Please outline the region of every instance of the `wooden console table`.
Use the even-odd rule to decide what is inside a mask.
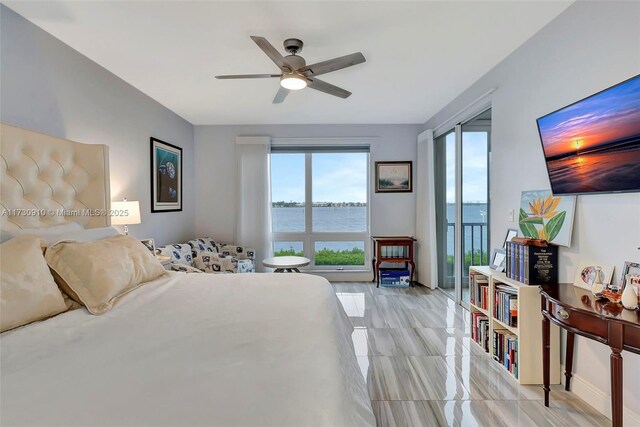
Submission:
[[[600,342],[609,346],[612,352],[610,358],[611,392],[612,422],[613,427],[623,427],[623,368],[621,352],[626,350],[640,355],[640,312],[625,310],[621,305],[604,302],[595,299],[590,291],[575,287],[569,283],[559,285],[541,285],[541,296],[543,347],[543,376],[545,399],[545,406],[549,407],[549,371],[550,359],[549,342],[550,322],[554,323],[567,331],[566,365],[566,390],[570,390],[570,381],[572,373],[575,334]]]
[[[407,236],[372,236],[374,257],[372,260],[374,274],[373,281],[377,281],[377,288],[380,284],[380,273],[379,271],[381,262],[401,263],[405,263],[405,268],[411,265],[410,274],[410,285],[413,286],[413,275],[415,270],[414,255],[414,244],[417,240],[415,238]]]

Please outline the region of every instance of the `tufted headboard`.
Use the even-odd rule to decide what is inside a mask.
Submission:
[[[110,225],[110,217],[106,214],[110,206],[110,189],[108,145],[83,144],[22,129],[4,124],[0,124],[0,228],[4,230],[50,226],[72,221],[80,223],[86,228],[104,227]]]

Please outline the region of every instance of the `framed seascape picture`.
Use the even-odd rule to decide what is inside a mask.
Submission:
[[[554,196],[550,190],[535,190],[533,191],[523,191],[521,195],[521,200],[519,214],[519,227],[524,237],[546,240],[548,242],[561,246],[570,247],[576,198],[575,196]]]
[[[178,147],[152,137],[150,140],[151,150],[151,212],[169,212],[182,210],[182,149]]]
[[[390,161],[388,162],[375,162],[375,193],[387,193],[412,192],[412,161]]]

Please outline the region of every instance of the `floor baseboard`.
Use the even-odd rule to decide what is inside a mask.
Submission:
[[[611,408],[610,395],[604,392],[579,375],[574,374],[571,379],[571,391],[602,414],[611,420]],[[632,409],[624,405],[624,412],[623,417],[624,421],[624,425],[633,426],[640,425],[640,414],[631,410]],[[565,378],[562,374],[562,384],[565,385]],[[564,366],[561,366],[561,373],[565,371]]]

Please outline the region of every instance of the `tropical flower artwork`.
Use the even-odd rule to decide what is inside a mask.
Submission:
[[[533,191],[522,191],[519,215],[519,227],[525,237],[540,239],[562,246],[570,246],[575,206],[575,196],[554,196],[550,190],[537,190]]]

